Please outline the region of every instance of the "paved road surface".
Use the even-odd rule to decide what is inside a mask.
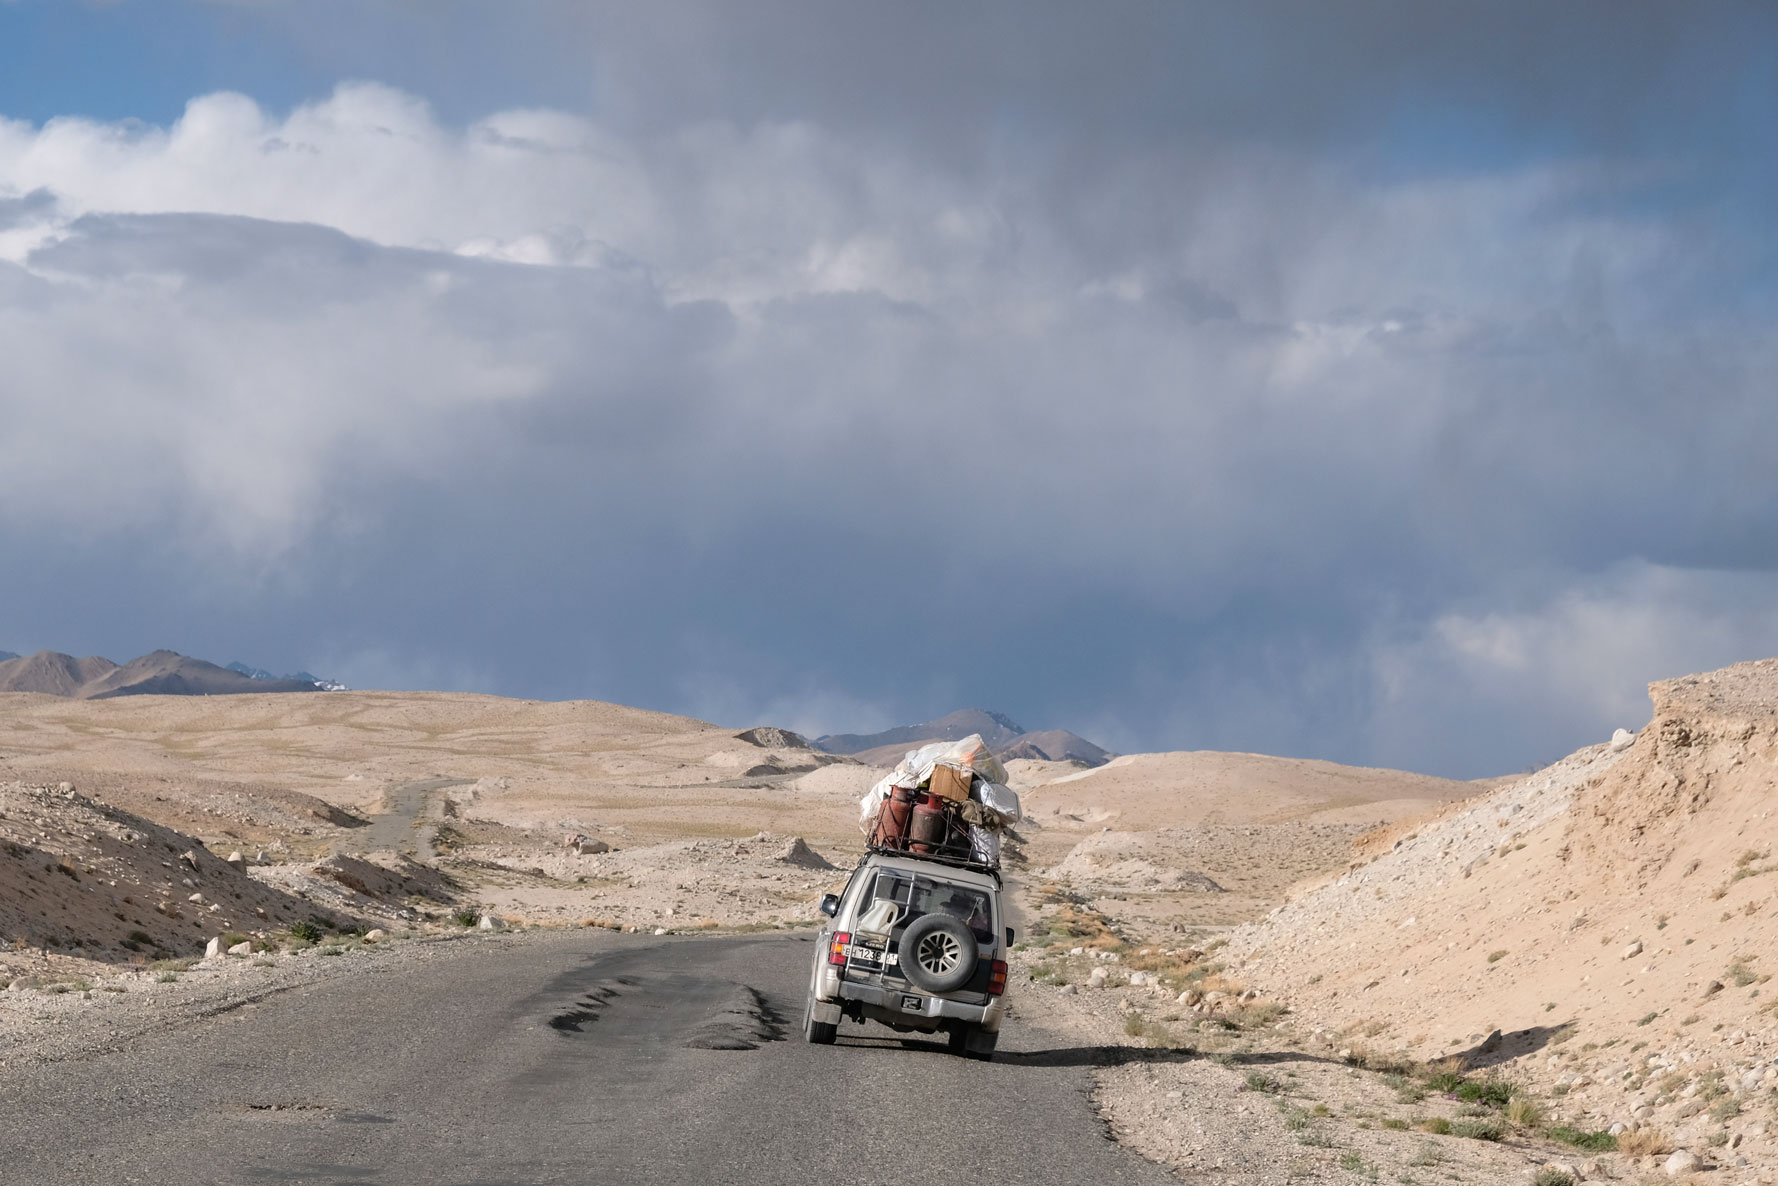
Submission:
[[[1162,1171],[1108,1141],[1087,1105],[1088,1066],[1114,1053],[1059,1044],[1049,1035],[1009,1022],[997,1061],[986,1065],[948,1055],[940,1045],[846,1022],[837,1047],[813,1047],[801,1040],[800,1016],[811,946],[807,938],[649,938],[579,931],[422,963],[396,964],[286,993],[176,1032],[149,1035],[106,1057],[0,1072],[0,1184],[424,1183],[448,1186],[549,1183],[775,1184],[1172,1183]]]

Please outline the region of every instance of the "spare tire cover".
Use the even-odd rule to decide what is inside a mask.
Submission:
[[[911,985],[931,993],[949,993],[961,988],[973,977],[979,957],[977,940],[964,922],[945,914],[931,913],[922,916],[907,926],[897,946],[900,970]]]

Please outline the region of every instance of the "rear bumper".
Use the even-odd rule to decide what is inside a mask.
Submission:
[[[1004,997],[991,998],[986,1005],[971,1004],[904,990],[888,989],[876,985],[842,981],[837,986],[837,995],[842,1002],[855,1002],[863,1016],[898,1027],[930,1030],[942,1028],[946,1022],[962,1022],[997,1032],[1004,1010]],[[923,1010],[918,1012],[902,1009],[901,1003],[903,996],[919,996]]]

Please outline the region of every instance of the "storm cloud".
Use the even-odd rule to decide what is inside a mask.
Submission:
[[[1481,776],[1552,758],[1641,719],[1646,680],[1778,651],[1778,427],[1770,177],[1777,98],[1768,12],[1731,6],[1633,21],[1621,5],[1459,15],[1421,6],[1242,6],[1243,17],[1180,5],[900,9],[701,5],[539,6],[522,27],[479,5],[428,5],[427,38],[395,53],[413,11],[271,5],[189,10],[295,45],[299,66],[394,80],[339,83],[283,111],[241,92],[197,94],[176,121],[0,120],[1,645],[131,654],[159,646],[375,684],[614,699],[745,724],[859,730],[977,703],[1125,748],[1239,748]],[[448,116],[480,87],[502,106]]]

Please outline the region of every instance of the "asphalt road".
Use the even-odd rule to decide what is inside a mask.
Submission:
[[[804,1043],[799,1023],[812,946],[807,938],[649,938],[577,931],[306,986],[184,1028],[129,1040],[119,1053],[0,1073],[0,1183],[37,1186],[198,1183],[659,1184],[1172,1183],[1168,1174],[1108,1141],[1088,1105],[1089,1067],[1118,1051],[1072,1047],[1010,1019],[993,1064],[953,1057],[937,1042],[845,1022],[836,1047]]]

